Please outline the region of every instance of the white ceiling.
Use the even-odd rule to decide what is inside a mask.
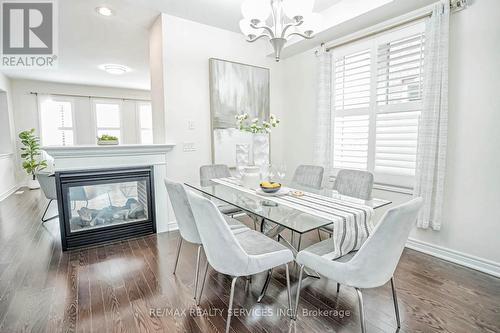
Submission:
[[[142,5],[165,13],[201,23],[236,32],[240,32],[239,23],[242,17],[241,10],[241,5],[244,0],[143,0]],[[343,0],[315,0],[314,12],[319,12],[324,10],[336,3]],[[127,1],[132,2],[135,0],[128,0]]]
[[[43,70],[2,70],[8,77],[58,82],[142,89],[150,89],[149,61],[148,56],[149,28],[161,11],[162,12],[220,28],[238,32],[238,23],[241,18],[240,8],[243,0],[75,0],[64,0],[59,2],[59,65],[57,69]],[[98,66],[106,63],[116,63],[131,67],[131,72],[118,76],[111,75],[99,69]],[[373,0],[316,0],[314,10],[319,13],[340,2],[363,1],[369,2]],[[115,15],[108,17],[99,16],[94,9],[102,4],[114,9]],[[404,7],[413,1],[396,0],[404,13]],[[420,2],[426,0],[414,0]]]
[[[20,78],[47,81],[140,89],[150,89],[150,81],[148,59],[149,45],[149,28],[160,12],[138,5],[132,5],[123,0],[64,0],[59,2],[59,60],[57,69],[46,69],[42,70],[24,69],[1,70],[3,73],[12,78]],[[100,70],[98,66],[107,63],[115,63],[124,65],[131,68],[130,72],[123,75],[112,75]],[[104,3],[115,10],[115,16],[105,17],[97,14],[95,8]]]

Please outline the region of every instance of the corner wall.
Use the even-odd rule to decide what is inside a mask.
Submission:
[[[1,73],[0,74],[0,92],[2,92],[0,109],[1,115],[0,115],[2,131],[0,146],[0,202],[18,188],[18,184],[16,177],[16,171],[17,159],[15,153],[15,134],[13,118],[12,103],[11,84],[10,79]]]
[[[165,102],[166,134],[167,142],[174,142],[176,146],[169,156],[169,177],[184,181],[199,182],[199,166],[211,163],[210,105],[209,98],[209,58],[217,58],[270,68],[271,72],[271,111],[277,109],[277,98],[279,87],[272,58],[266,57],[269,52],[266,44],[257,43],[253,44],[246,42],[241,34],[236,33],[165,14],[162,14],[163,34],[163,52],[161,64],[157,61],[150,63],[157,66],[151,68],[151,72],[164,72],[163,83],[165,87]],[[194,143],[196,152],[183,152],[183,143]],[[188,129],[188,121],[194,121],[194,129]],[[155,32],[160,28],[155,27]]]
[[[168,157],[167,173],[169,178],[184,182],[199,183],[199,166],[211,163],[210,103],[209,96],[209,58],[217,58],[270,68],[271,111],[280,116],[281,105],[279,96],[281,88],[279,76],[272,58],[266,56],[269,54],[268,44],[258,42],[251,44],[245,41],[241,34],[228,31],[162,13],[151,30],[151,36],[155,38],[155,50],[160,49],[157,32],[162,31],[161,42],[161,52],[156,52],[155,59],[151,59],[152,87],[160,80],[157,76],[161,72],[164,96],[153,93],[153,109],[165,103],[166,141],[177,144]],[[277,148],[274,138],[280,137],[280,128],[272,133],[271,155],[278,154],[283,150]],[[194,143],[195,151],[183,152],[183,143]],[[194,120],[194,129],[189,129],[187,124]],[[175,228],[175,221],[171,221],[171,227]],[[163,27],[157,27],[160,21]],[[168,216],[174,216],[171,212]]]

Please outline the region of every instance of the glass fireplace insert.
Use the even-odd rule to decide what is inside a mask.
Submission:
[[[142,167],[140,168],[122,168],[91,170],[67,171],[56,172],[56,180],[60,215],[61,237],[64,250],[72,248],[137,236],[155,232],[154,210],[153,167]]]

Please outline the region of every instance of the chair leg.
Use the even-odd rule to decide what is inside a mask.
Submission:
[[[226,333],[228,333],[230,328],[230,324],[232,315],[232,311],[234,294],[235,284],[238,278],[239,277],[233,277],[232,280],[231,287],[229,304],[228,309],[227,321],[226,326]]]
[[[363,302],[362,293],[360,289],[356,288],[355,288],[357,293],[359,305],[360,313],[361,331],[362,333],[366,333],[366,329],[365,318]]]
[[[56,215],[47,219],[45,217],[48,210],[53,200],[54,199],[50,199],[41,218],[42,223],[43,223],[47,221],[51,220],[57,217],[59,216],[57,215]]]
[[[394,277],[392,277],[391,280],[391,286],[392,290],[393,298],[394,305],[396,318],[397,322],[397,327],[400,328],[401,326],[399,309],[398,304],[396,289],[394,279]]]
[[[293,315],[294,316],[294,320],[297,320],[298,310],[299,301],[301,289],[302,279],[302,277],[304,269],[304,265],[301,265],[299,274],[297,290],[296,296],[295,307]]]
[[[292,305],[291,294],[290,280],[289,269],[288,262],[286,265],[285,263],[286,273],[287,288],[288,306],[288,310],[290,314],[291,319],[293,319]]]
[[[183,240],[181,236],[179,236],[179,240],[177,248],[176,258],[174,266],[173,274],[175,274],[180,254],[181,247],[182,243]]]
[[[201,243],[198,247],[197,256],[195,272],[195,284],[194,297],[192,298],[196,299],[197,295],[197,291],[199,278],[199,268],[201,253],[202,246]]]
[[[340,285],[341,284],[337,283],[337,293],[339,293],[340,289]]]
[[[272,273],[272,269],[270,269],[269,271],[268,269],[268,274],[267,276],[260,295],[257,300],[258,303],[260,303],[263,298],[264,297],[271,279]]]
[[[319,241],[322,241],[321,236],[321,234],[320,229],[317,229],[318,237],[319,237]]]
[[[207,259],[206,263],[202,282],[199,295],[198,294],[196,305],[199,306],[201,302],[201,298],[203,293],[204,287],[206,280],[208,269],[209,264]]]

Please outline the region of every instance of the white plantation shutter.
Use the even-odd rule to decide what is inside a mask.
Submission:
[[[360,108],[368,108],[370,103],[371,58],[370,50],[365,50],[353,54],[344,56],[334,61],[334,83],[335,109],[336,111]]]
[[[401,29],[362,42],[357,46],[349,45],[333,51],[333,111],[334,115],[333,138],[333,165],[335,169],[345,168],[367,170],[374,173],[376,182],[402,186],[411,186],[415,170],[419,120],[422,104],[424,53],[424,23],[407,28]]]
[[[334,168],[345,168],[366,170],[368,165],[369,123],[369,110],[371,94],[370,81],[371,83],[371,53],[370,49],[364,50],[345,55],[336,59],[333,64],[334,74],[333,80],[335,117],[334,118],[334,153],[333,164]]]
[[[368,157],[368,142],[369,120],[369,115],[361,115],[357,116],[347,116],[335,117],[334,124],[334,168],[345,168],[365,170],[367,169]]]
[[[415,169],[418,127],[419,110],[412,112],[404,112],[382,113],[377,114],[376,127],[375,172],[400,175],[414,175]]]
[[[377,66],[377,105],[387,105],[399,103],[405,103],[413,101],[420,101],[422,94],[422,79],[424,55],[424,33],[419,34],[383,44],[378,47]]]
[[[73,113],[72,108],[73,106],[72,101],[61,99],[55,100],[47,96],[40,97],[40,112],[41,134],[41,140],[43,145],[48,146],[66,146],[74,144]]]
[[[374,169],[375,173],[381,173],[408,176],[415,176],[416,153],[418,134],[418,123],[421,107],[424,55],[424,46],[425,38],[423,32],[384,43],[378,46],[377,59],[377,91],[375,159]]]

